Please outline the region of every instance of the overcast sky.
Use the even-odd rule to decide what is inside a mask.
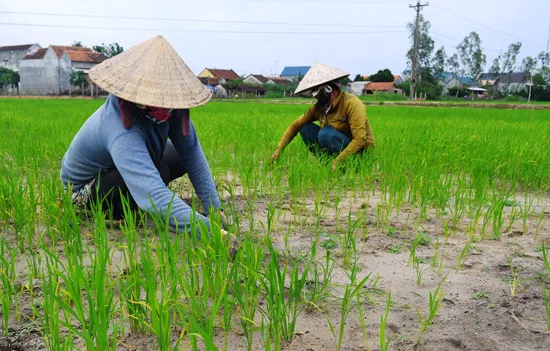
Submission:
[[[170,0],[99,0],[89,1],[67,0],[20,0],[0,2],[0,45],[39,43],[43,48],[51,44],[67,45],[76,40],[89,47],[102,43],[118,42],[126,49],[156,35],[164,35],[196,74],[204,68],[232,68],[239,74],[258,73],[266,75],[278,75],[284,66],[309,65],[316,61],[337,67],[354,75],[358,73],[366,75],[388,67],[396,74],[406,68],[405,54],[410,46],[406,24],[414,20],[415,11],[408,7],[414,0],[229,0]],[[444,46],[448,54],[452,54],[460,41],[473,30],[480,34],[487,56],[487,70],[495,57],[513,41],[523,41],[521,57],[537,54],[546,49],[550,22],[550,0],[432,0],[422,13],[432,24],[431,33],[437,47]],[[58,14],[54,16],[34,15],[28,13]],[[89,17],[59,16],[62,15],[86,15]]]

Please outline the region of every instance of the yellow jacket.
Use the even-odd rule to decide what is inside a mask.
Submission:
[[[375,141],[366,113],[366,107],[357,97],[347,93],[341,92],[335,100],[329,113],[325,114],[318,111],[315,104],[311,107],[301,116],[291,124],[283,135],[277,147],[281,151],[290,143],[304,125],[319,120],[321,128],[329,126],[348,136],[351,140],[350,144],[338,155],[337,160],[342,161],[351,154],[354,154],[367,147],[374,147]]]

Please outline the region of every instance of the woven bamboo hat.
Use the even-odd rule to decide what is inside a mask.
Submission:
[[[303,78],[296,89],[295,94],[299,94],[319,86],[338,79],[349,76],[349,74],[341,70],[322,64],[316,62],[312,66],[308,72]]]
[[[176,109],[185,109],[205,105],[212,98],[212,91],[202,84],[168,42],[162,36],[157,36],[93,67],[90,71],[89,76],[94,83],[104,90],[130,102],[153,107]]]

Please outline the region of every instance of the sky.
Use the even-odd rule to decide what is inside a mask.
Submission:
[[[197,75],[206,67],[232,69],[240,75],[255,74],[277,77],[285,66],[309,66],[315,61],[339,68],[351,74],[369,75],[387,67],[397,75],[407,68],[406,53],[411,46],[406,24],[415,20],[415,11],[408,6],[416,0],[217,0],[200,1],[194,0],[109,0],[80,1],[76,0],[19,0],[0,2],[0,45],[38,43],[43,47],[50,45],[68,45],[74,41],[80,41],[86,46],[117,42],[126,49],[157,35],[163,35]],[[521,41],[523,45],[518,64],[524,56],[536,56],[547,47],[550,22],[550,0],[432,0],[421,12],[432,25],[430,32],[437,48],[444,46],[449,57],[463,38],[474,30],[481,36],[487,57],[486,71],[490,68],[493,59],[512,42]]]

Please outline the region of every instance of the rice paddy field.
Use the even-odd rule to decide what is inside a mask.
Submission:
[[[550,350],[550,263],[548,257],[550,230],[550,110],[523,110],[368,106],[368,114],[377,142],[376,150],[350,160],[334,174],[328,161],[309,154],[299,138],[289,145],[276,164],[268,162],[284,129],[308,107],[300,105],[213,102],[191,113],[232,228],[241,245],[233,260],[216,224],[211,235],[178,235],[169,231],[165,222],[151,215],[129,213],[122,225],[112,223],[96,208],[90,218],[80,216],[61,186],[59,171],[61,158],[79,127],[102,104],[102,100],[6,99],[0,101],[0,350],[478,350]],[[177,195],[194,204],[195,194],[187,177],[170,184]]]

